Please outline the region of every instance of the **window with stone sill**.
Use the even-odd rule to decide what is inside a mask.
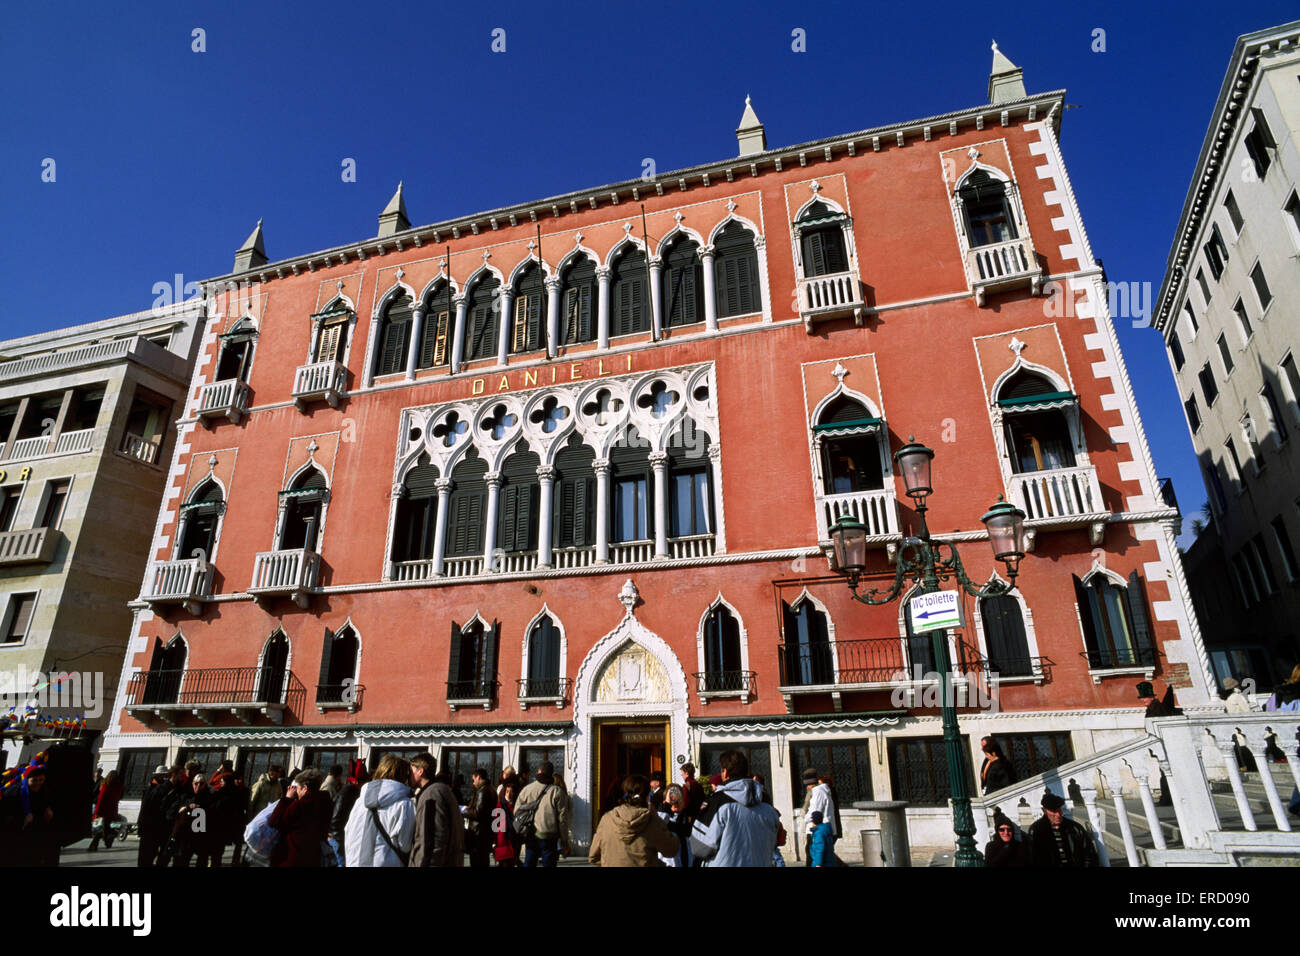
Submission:
[[[962,211],[969,245],[973,248],[1008,241],[1019,237],[1016,212],[1010,194],[1009,184],[994,177],[982,169],[977,169],[965,176],[955,193]]]
[[[1045,376],[1027,369],[1022,369],[1005,381],[997,392],[996,401],[1002,418],[1007,453],[1013,473],[1020,474],[1075,467],[1078,463],[1076,455],[1078,424],[1077,396],[1061,390]]]
[[[453,621],[451,628],[447,690],[447,701],[473,700],[478,701],[491,701],[496,697],[498,652],[500,625],[496,620],[490,627],[477,617],[463,628]]]
[[[451,283],[440,280],[425,298],[425,317],[421,334],[420,350],[416,367],[422,369],[449,366],[451,360],[456,310]]]
[[[321,666],[316,691],[316,704],[321,705],[334,705],[351,706],[357,703],[357,667],[360,647],[358,638],[351,625],[346,625],[336,632],[326,629],[323,642]]]
[[[1123,669],[1155,666],[1156,656],[1142,582],[1136,571],[1131,573],[1126,584],[1121,584],[1099,569],[1082,578],[1073,577],[1079,615],[1083,629],[1085,652],[1091,670]]]

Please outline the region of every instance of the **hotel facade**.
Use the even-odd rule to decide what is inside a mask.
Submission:
[[[1000,574],[979,517],[1001,494],[1025,510],[1032,544],[1011,595],[964,602],[963,624],[947,634],[973,764],[983,735],[998,735],[1027,775],[1129,739],[1143,724],[1134,683],[1152,678],[1176,685],[1183,707],[1209,706],[1210,674],[1172,539],[1177,513],[1161,492],[1058,141],[1064,92],[1026,95],[1019,70],[996,50],[986,105],[773,150],[747,102],[733,159],[411,228],[400,188],[379,217],[379,236],[321,252],[269,262],[260,221],[226,276],[207,282],[207,319],[102,759],[123,769],[135,794],[158,762],[232,757],[250,779],[272,761],[295,767],[430,750],[453,775],[554,761],[574,798],[574,845],[585,845],[621,774],[662,770],[671,780],[686,760],[714,773],[721,750],[743,747],[791,827],[808,766],[834,773],[841,802],[906,798],[914,845],[952,844],[947,782],[929,636],[913,636],[904,601],[866,608],[828,566],[829,526],[844,513],[867,525],[872,547],[867,586],[889,584],[900,545],[916,524],[891,457],[912,436],[936,449],[929,525],[981,584]],[[852,856],[871,814],[845,809],[845,851]]]

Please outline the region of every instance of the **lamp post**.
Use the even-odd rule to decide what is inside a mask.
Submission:
[[[897,600],[908,580],[918,585],[923,593],[940,591],[940,583],[954,578],[968,594],[978,598],[1002,595],[1014,589],[1019,563],[1024,556],[1023,512],[1000,497],[981,519],[987,529],[996,559],[1005,563],[1010,583],[979,586],[966,574],[955,545],[932,541],[926,522],[926,498],[932,493],[931,464],[935,452],[909,437],[908,443],[892,456],[902,476],[906,494],[914,500],[919,523],[919,534],[905,538],[897,556],[895,578],[889,589],[859,589],[859,580],[865,568],[866,526],[850,517],[841,515],[830,529],[836,570],[846,576],[853,598],[863,604],[880,605]],[[945,630],[931,631],[934,660],[942,682],[942,721],[957,841],[956,866],[983,866],[983,861],[974,841],[975,828],[965,772],[952,687],[952,675]]]

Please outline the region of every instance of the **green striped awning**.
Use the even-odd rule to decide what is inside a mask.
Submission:
[[[1078,396],[1073,393],[1058,391],[998,400],[998,405],[1005,410],[1020,411],[1040,410],[1052,408],[1061,408],[1078,402]]]
[[[862,418],[843,421],[820,423],[813,426],[814,433],[839,433],[862,432],[877,429],[881,423],[881,418]]]

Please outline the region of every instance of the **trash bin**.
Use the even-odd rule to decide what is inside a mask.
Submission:
[[[868,834],[874,832],[878,834],[879,846],[875,856],[883,858],[885,867],[910,867],[910,849],[906,818],[907,801],[865,801],[852,803],[854,809],[876,812],[879,822],[879,829],[863,831],[864,866],[882,865],[870,862],[873,857],[868,855]]]
[[[863,867],[886,867],[887,862],[882,849],[881,831],[877,829],[866,829],[861,832],[862,855]]]

